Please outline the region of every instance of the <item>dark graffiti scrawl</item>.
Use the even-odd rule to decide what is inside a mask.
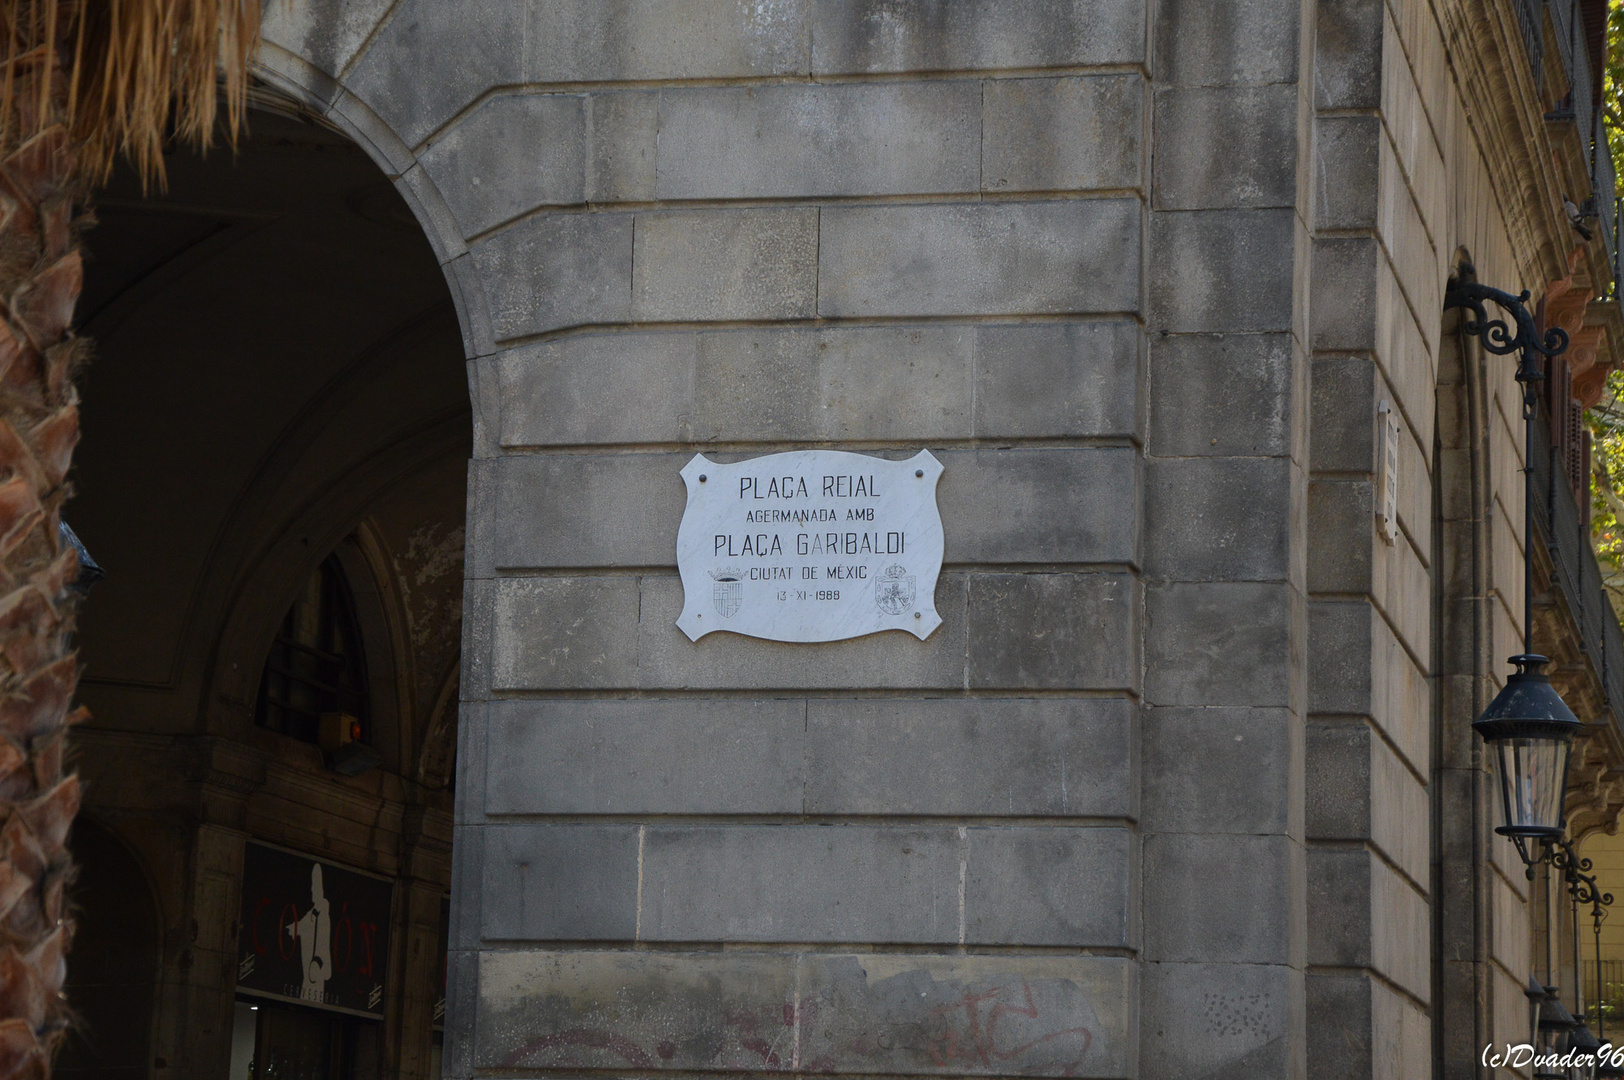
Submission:
[[[528,1039],[493,1063],[502,1067],[571,1068],[704,1069],[747,1072],[953,1074],[1085,1076],[1098,1053],[1093,1012],[1078,987],[1065,979],[1022,980],[968,985],[938,982],[922,971],[869,983],[859,974],[857,983],[837,979],[799,1001],[792,999],[749,1007],[721,1006],[712,1012],[683,1010],[683,1018],[630,1014],[615,1007],[582,1009],[575,1018],[603,1021],[597,1025],[566,1026]],[[672,1031],[673,1020],[686,1030]]]

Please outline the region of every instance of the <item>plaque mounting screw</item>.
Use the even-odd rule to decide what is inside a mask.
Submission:
[[[700,474],[698,478],[701,483],[705,483],[708,477],[704,474]]]
[[[914,617],[917,619],[921,619],[923,613],[916,611]]]
[[[922,478],[924,474],[922,470],[916,470],[915,474],[917,478]]]

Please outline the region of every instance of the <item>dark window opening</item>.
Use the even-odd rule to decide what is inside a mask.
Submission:
[[[306,582],[284,619],[268,655],[258,695],[255,720],[258,725],[309,742],[317,742],[323,714],[349,714],[359,724],[358,742],[369,742],[369,717],[365,664],[353,599],[337,556],[330,555]]]

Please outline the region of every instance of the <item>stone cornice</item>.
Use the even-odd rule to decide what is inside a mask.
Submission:
[[[1580,141],[1547,120],[1546,88],[1536,86],[1512,0],[1437,0],[1433,8],[1444,34],[1447,58],[1469,127],[1480,148],[1525,286],[1535,291],[1547,283],[1570,276],[1567,255],[1577,241],[1561,209],[1564,193],[1579,197],[1567,189],[1574,172],[1585,175]],[[1604,254],[1598,267],[1588,264],[1584,269],[1594,292],[1604,292],[1608,277],[1593,277],[1594,271],[1606,267]],[[1547,68],[1555,68],[1552,48]]]

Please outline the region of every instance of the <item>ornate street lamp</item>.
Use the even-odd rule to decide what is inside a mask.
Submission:
[[[1532,868],[1543,855],[1532,847],[1536,842],[1548,848],[1564,836],[1564,799],[1573,737],[1583,726],[1550,684],[1549,678],[1540,669],[1549,661],[1543,656],[1522,653],[1509,659],[1518,668],[1473,726],[1494,753],[1495,770],[1501,783],[1503,823],[1495,832],[1513,839],[1532,877]]]
[[[1548,1060],[1565,1052],[1568,1046],[1568,1037],[1579,1025],[1560,999],[1557,986],[1546,986],[1544,1000],[1539,1004],[1537,1033],[1538,1037],[1537,1050],[1538,1057]],[[1568,1070],[1542,1064],[1533,1071],[1533,1080],[1571,1080]]]
[[[1565,794],[1574,735],[1584,727],[1559,696],[1542,669],[1550,660],[1532,652],[1533,506],[1533,461],[1538,382],[1545,380],[1544,359],[1561,355],[1569,345],[1567,332],[1556,326],[1540,334],[1528,309],[1529,291],[1517,296],[1477,283],[1472,266],[1463,263],[1446,288],[1445,310],[1460,308],[1469,313],[1460,328],[1479,339],[1486,352],[1495,355],[1519,354],[1516,380],[1522,385],[1525,438],[1524,603],[1523,653],[1509,658],[1516,670],[1473,726],[1491,750],[1501,792],[1503,822],[1495,831],[1513,840],[1532,882],[1537,864],[1546,862],[1563,874],[1573,908],[1575,988],[1579,987],[1578,903],[1591,903],[1597,932],[1599,982],[1599,927],[1612,896],[1601,893],[1589,871],[1590,861],[1580,858],[1565,837]],[[1597,1080],[1602,1073],[1595,1057],[1602,1044],[1562,1003],[1555,988],[1531,983],[1528,994],[1535,1007],[1539,1055],[1546,1059],[1569,1050],[1590,1056],[1589,1064],[1559,1071],[1548,1064],[1535,1069],[1534,1080]],[[1486,306],[1491,301],[1507,314],[1517,329],[1513,335],[1505,319],[1489,319]],[[1604,1021],[1598,987],[1595,1018]]]
[[[1545,378],[1542,359],[1561,355],[1568,346],[1568,335],[1558,326],[1540,334],[1526,305],[1531,295],[1526,289],[1518,296],[1477,283],[1474,269],[1464,262],[1446,290],[1445,309],[1461,308],[1469,312],[1461,330],[1479,338],[1485,351],[1495,355],[1520,354],[1516,380],[1522,384],[1525,434],[1524,610],[1523,653],[1509,660],[1518,669],[1473,726],[1495,752],[1494,760],[1502,792],[1503,824],[1495,830],[1513,840],[1532,880],[1534,867],[1564,835],[1564,795],[1573,736],[1582,726],[1540,670],[1549,660],[1531,652],[1533,527],[1532,453],[1535,442],[1534,424],[1538,399],[1536,384]],[[1485,303],[1492,302],[1509,315],[1517,330],[1513,335],[1504,319],[1489,319]]]

